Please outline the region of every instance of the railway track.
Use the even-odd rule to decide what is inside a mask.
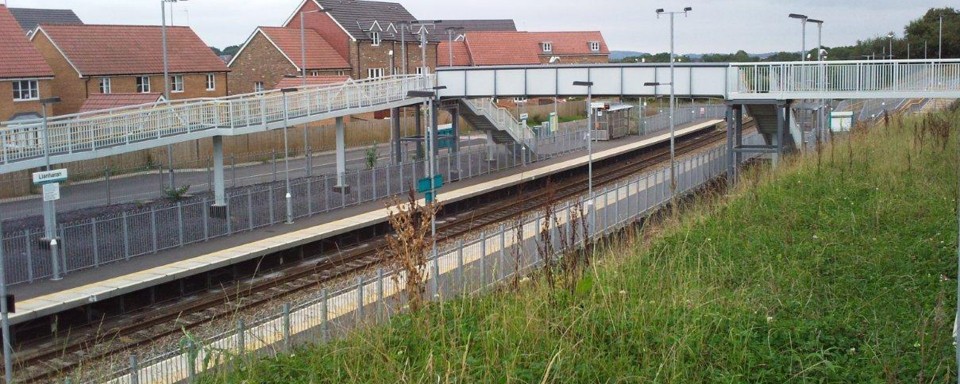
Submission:
[[[28,346],[18,356],[18,382],[25,383],[47,382],[67,372],[133,349],[150,344],[159,339],[176,336],[218,320],[230,318],[238,313],[265,306],[287,296],[311,289],[319,289],[321,285],[334,279],[362,271],[381,262],[378,251],[386,242],[380,237],[320,259],[308,260],[261,277],[257,277],[226,287],[219,291],[179,300],[169,305],[158,307],[93,324],[87,329],[71,330],[69,342],[51,340]],[[550,184],[550,191],[543,190],[524,192],[523,197],[490,203],[471,210],[468,215],[458,215],[451,218],[438,217],[438,242],[452,240],[490,225],[502,222],[539,208],[553,200],[564,200],[585,192],[587,188],[586,175],[577,175]],[[669,147],[663,143],[622,157],[617,162],[594,169],[594,186],[599,187],[629,176],[669,159]],[[709,131],[677,139],[676,150],[678,155],[689,153],[716,142],[726,136],[724,131]]]

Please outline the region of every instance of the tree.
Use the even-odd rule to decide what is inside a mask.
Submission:
[[[212,47],[208,47],[214,52],[212,53],[216,54],[217,56],[221,56],[222,55],[222,51],[220,49],[210,46]]]
[[[226,47],[222,50],[222,54],[224,55],[228,55],[232,56],[236,55],[239,51],[241,47],[238,45],[234,45]]]
[[[904,30],[907,40],[914,46],[922,47],[925,41],[929,48],[929,57],[934,58],[938,56],[940,17],[943,16],[943,58],[960,58],[960,15],[953,7],[932,8],[922,17],[909,23]],[[915,57],[923,57],[920,55],[911,55]]]

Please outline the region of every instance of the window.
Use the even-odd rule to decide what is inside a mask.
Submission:
[[[111,78],[105,77],[99,79],[99,89],[101,94],[108,94],[112,93],[112,83]]]
[[[595,41],[591,41],[590,43],[589,41],[589,47],[592,52],[599,52],[601,48],[601,46],[600,42]]]
[[[215,74],[207,74],[206,77],[206,90],[208,91],[212,91],[216,89],[216,78]]]
[[[341,70],[337,71],[337,76],[345,76],[345,71]]]
[[[39,91],[38,80],[20,80],[12,82],[13,88],[13,99],[16,101],[20,101],[35,100],[39,99]]]
[[[254,83],[254,92],[259,93],[264,92],[264,84],[262,81],[258,81]]]
[[[375,46],[379,46],[381,43],[381,36],[379,32],[370,32],[370,37],[372,41],[372,45]]]
[[[147,76],[141,76],[137,77],[136,84],[136,91],[139,93],[150,93],[151,89],[150,78]]]
[[[320,71],[318,70],[313,70],[310,72],[310,76],[317,77],[321,76],[320,75]]]
[[[184,80],[182,75],[174,75],[170,77],[171,87],[171,92],[180,93],[184,92]]]
[[[369,68],[368,71],[368,78],[379,78],[384,77],[385,72],[383,68]]]
[[[428,72],[425,67],[417,67],[416,70],[416,75],[423,75],[427,72]]]
[[[529,100],[528,99],[527,97],[515,97],[514,100],[515,103],[520,104],[525,103]]]
[[[552,52],[552,43],[550,42],[543,42],[542,44],[541,42],[542,50],[542,51],[547,53]]]

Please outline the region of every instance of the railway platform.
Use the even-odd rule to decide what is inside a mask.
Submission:
[[[388,217],[388,211],[384,201],[375,201],[303,219],[289,226],[276,226],[161,252],[150,257],[142,257],[103,268],[92,269],[72,274],[59,281],[46,281],[33,284],[11,287],[9,292],[16,296],[16,312],[10,315],[11,324],[19,324],[66,312],[70,310],[234,265],[367,228],[386,224]],[[457,182],[446,187],[438,196],[439,201],[450,204],[585,166],[589,160],[586,152],[580,151],[542,162]],[[644,137],[632,137],[610,142],[598,142],[593,145],[593,161],[597,162],[668,141],[670,133],[660,133]],[[706,120],[677,127],[676,136],[681,137],[714,128],[723,120]]]

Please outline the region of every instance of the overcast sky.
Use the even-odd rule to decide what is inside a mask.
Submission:
[[[661,7],[678,10],[691,5],[695,10],[686,18],[677,18],[677,51],[684,53],[733,52],[740,48],[754,53],[800,49],[800,21],[786,18],[789,13],[799,13],[824,20],[824,46],[853,44],[857,39],[878,36],[894,30],[900,36],[906,23],[921,16],[928,8],[947,6],[947,0],[685,0],[483,0],[402,0],[403,5],[414,15],[421,19],[513,18],[520,30],[601,30],[612,50],[660,52],[669,50],[669,19],[657,19],[654,10]],[[190,0],[174,6],[173,21],[178,25],[191,25],[209,45],[220,47],[242,43],[257,25],[278,26],[288,17],[302,0]],[[85,23],[111,24],[161,24],[159,0],[7,0],[9,7],[72,8]],[[816,44],[816,29],[811,24],[808,33],[808,48]]]

